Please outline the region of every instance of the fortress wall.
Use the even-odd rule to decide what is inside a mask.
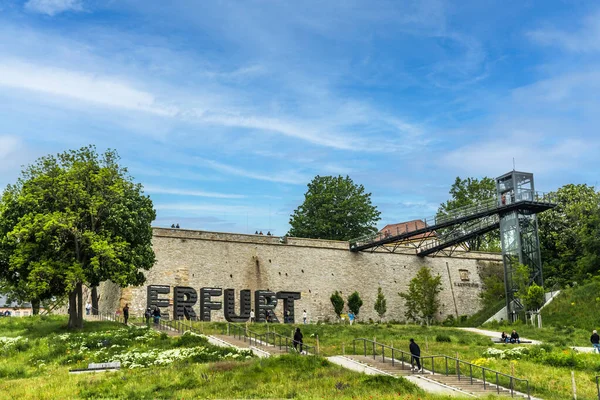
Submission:
[[[146,285],[190,286],[198,291],[202,287],[236,288],[236,303],[238,290],[300,291],[303,297],[295,303],[297,321],[305,308],[311,321],[336,318],[329,299],[334,290],[339,290],[345,298],[355,290],[359,292],[364,303],[358,319],[378,318],[373,308],[379,285],[387,299],[387,312],[385,319],[404,320],[404,302],[397,293],[407,290],[409,282],[423,265],[431,268],[433,273],[442,275],[443,290],[440,294],[442,306],[439,318],[443,319],[450,315],[469,315],[479,310],[480,304],[478,296],[482,286],[479,271],[490,263],[501,263],[501,256],[497,254],[456,252],[452,257],[417,257],[413,249],[405,248],[399,253],[390,253],[384,249],[373,252],[349,252],[347,242],[307,239],[222,233],[155,228],[152,242],[157,260],[154,267],[146,273],[147,280],[145,286],[122,289],[120,296],[121,308],[127,301],[133,315],[141,315],[146,306]],[[212,313],[213,320],[223,320],[222,310]],[[282,322],[282,306],[278,304],[277,315]],[[199,302],[194,308],[199,315]],[[108,294],[101,297],[115,298]]]

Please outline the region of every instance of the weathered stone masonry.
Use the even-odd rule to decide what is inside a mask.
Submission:
[[[404,249],[402,253],[389,253],[384,249],[374,252],[353,253],[349,251],[347,242],[222,233],[155,228],[152,242],[157,260],[154,267],[146,273],[147,281],[143,287],[132,287],[121,290],[110,284],[101,285],[101,311],[113,312],[128,302],[133,315],[141,315],[146,306],[146,285],[190,286],[199,291],[203,287],[233,288],[236,292],[236,302],[240,290],[300,291],[303,297],[295,302],[297,322],[301,317],[302,310],[306,309],[311,321],[335,318],[329,298],[336,289],[345,297],[357,290],[364,302],[358,319],[378,318],[373,308],[377,293],[377,287],[381,287],[387,299],[386,320],[404,320],[404,302],[397,293],[407,290],[409,282],[423,265],[431,268],[433,273],[442,275],[443,290],[440,295],[442,306],[439,318],[443,319],[450,315],[469,315],[479,310],[480,304],[478,296],[482,286],[479,271],[491,264],[501,264],[501,258],[499,254],[457,252],[451,257],[417,257],[411,249]],[[224,320],[222,311],[213,312],[213,320]],[[277,305],[277,317],[283,322],[282,307]],[[199,303],[194,309],[199,316]]]

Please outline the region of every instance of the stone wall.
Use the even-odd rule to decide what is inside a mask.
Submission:
[[[202,287],[234,288],[237,292],[242,289],[302,292],[302,299],[296,302],[296,320],[306,308],[310,321],[335,319],[329,297],[337,289],[345,298],[355,290],[359,292],[364,302],[358,319],[378,318],[373,308],[377,293],[377,287],[381,287],[387,299],[387,312],[385,319],[404,320],[404,302],[397,293],[407,290],[409,282],[423,265],[431,268],[433,273],[442,275],[443,290],[440,295],[442,305],[439,320],[451,315],[469,315],[479,310],[480,305],[478,294],[482,286],[480,271],[491,264],[502,263],[499,254],[457,252],[451,257],[417,257],[414,249],[404,248],[398,253],[390,253],[384,249],[373,252],[349,252],[347,242],[265,236],[154,228],[153,245],[157,260],[156,265],[146,273],[146,285],[190,286],[198,290]],[[120,307],[129,302],[132,315],[141,315],[146,306],[146,286],[122,289],[120,295]],[[101,305],[102,311],[113,312],[115,294],[103,293],[100,297],[112,300]],[[213,320],[223,320],[222,311],[213,312]],[[199,303],[194,308],[199,316]],[[278,306],[278,314],[282,313],[282,307]]]

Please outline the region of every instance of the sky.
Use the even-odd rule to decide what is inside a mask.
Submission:
[[[567,183],[598,184],[600,159],[600,5],[595,1],[563,0],[462,0],[326,1],[68,0],[0,0],[0,187],[16,181],[22,167],[41,156],[94,144],[99,150],[116,149],[136,182],[141,182],[157,208],[156,227],[179,223],[182,228],[244,233],[259,231],[282,235],[288,231],[290,214],[302,203],[309,182],[317,175],[348,175],[372,194],[372,201],[382,213],[378,226],[434,215],[456,177],[497,177],[514,168],[534,173],[537,191],[552,191]]]

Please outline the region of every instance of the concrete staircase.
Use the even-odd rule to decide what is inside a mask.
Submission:
[[[432,372],[424,369],[422,373],[412,371],[410,363],[394,360],[394,366],[390,357],[383,362],[381,357],[373,358],[372,356],[354,355],[346,355],[347,358],[361,363],[378,370],[385,374],[405,377],[418,376],[428,380],[436,382],[442,385],[456,390],[457,392],[476,397],[485,397],[490,395],[494,395],[502,397],[513,397],[528,398],[526,394],[515,391],[511,393],[510,389],[487,382],[484,384],[481,379],[472,379],[468,376],[461,376],[460,378],[456,375],[446,375]]]

